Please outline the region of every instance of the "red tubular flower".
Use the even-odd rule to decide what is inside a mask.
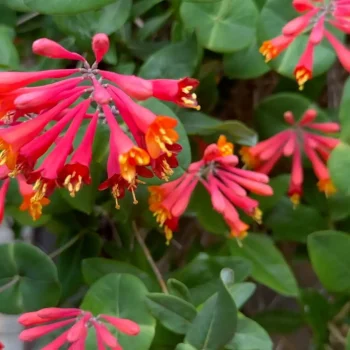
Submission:
[[[28,211],[35,222],[42,214],[42,207],[48,205],[50,202],[50,200],[44,196],[37,198],[36,193],[32,185],[27,184],[25,179],[22,175],[18,175],[17,178],[19,186],[20,193],[23,197],[23,201],[19,208],[22,211]]]
[[[213,208],[221,214],[230,228],[232,237],[243,238],[246,234],[249,226],[240,220],[238,212],[235,208],[240,208],[260,223],[262,214],[258,207],[258,202],[248,197],[247,190],[260,195],[268,196],[272,194],[272,188],[267,185],[268,176],[251,171],[236,168],[239,159],[233,153],[233,144],[228,142],[224,136],[220,136],[217,144],[212,144],[207,147],[201,160],[190,165],[186,173],[176,180],[159,186],[150,186],[149,190],[151,194],[149,200],[149,206],[160,226],[164,228],[165,234],[168,242],[172,237],[173,231],[177,229],[178,218],[183,214],[187,207],[192,193],[199,180],[210,194]]]
[[[288,193],[294,205],[299,204],[302,193],[303,174],[302,155],[303,151],[311,162],[315,174],[319,181],[318,186],[320,191],[325,192],[326,196],[333,194],[336,190],[331,180],[326,164],[331,151],[338,145],[339,140],[331,137],[326,137],[312,132],[312,130],[330,133],[339,132],[339,124],[330,122],[324,123],[314,123],[318,111],[309,108],[304,114],[298,122],[295,122],[291,112],[285,113],[285,120],[291,125],[290,129],[283,131],[266,140],[261,142],[250,148],[241,148],[241,154],[244,162],[250,167],[259,172],[267,174],[271,171],[279,159],[283,156],[288,157],[292,156],[292,166],[291,179]]]
[[[34,53],[50,58],[82,61],[82,68],[23,73],[24,72],[0,72],[0,126],[5,126],[0,129],[0,168],[5,167],[6,173],[0,175],[0,179],[20,175],[19,182],[24,198],[20,209],[29,211],[33,218],[37,219],[41,215],[42,206],[48,204],[48,197],[57,186],[66,187],[73,197],[83,184],[91,184],[90,169],[94,137],[99,119],[105,118],[110,128],[110,145],[111,149],[108,159],[108,179],[100,185],[100,189],[111,188],[118,208],[118,199],[124,196],[126,188],[131,192],[137,204],[135,191],[140,181],[137,177],[151,177],[155,174],[166,181],[172,173],[172,169],[178,166],[177,155],[181,150],[181,146],[177,143],[179,136],[174,129],[178,120],[164,116],[157,116],[152,112],[134,102],[132,97],[146,98],[155,97],[187,107],[198,107],[195,95],[192,90],[198,85],[198,81],[190,78],[175,80],[165,79],[148,81],[140,78],[121,75],[98,70],[98,65],[109,49],[109,40],[106,34],[98,33],[92,39],[92,47],[96,60],[91,66],[80,54],[67,50],[61,45],[47,38],[42,38],[35,41],[32,47]],[[73,142],[84,118],[91,120],[82,141],[74,152]],[[135,143],[119,125],[115,115],[120,113],[126,125],[134,137]],[[47,79],[62,79],[53,83],[29,88],[29,85]],[[42,156],[46,157],[38,168],[34,168],[37,162]],[[115,86],[110,84],[117,82],[131,97]],[[53,152],[46,154],[55,143]],[[83,100],[73,106],[78,98]],[[102,84],[103,79],[112,80]],[[67,161],[71,153],[72,157]]]
[[[292,3],[296,11],[300,12],[304,12],[309,10],[314,9],[315,6],[314,5],[311,0],[293,0],[293,3]]]
[[[308,0],[293,0],[293,5],[296,11],[303,14],[288,22],[282,29],[282,35],[270,40],[264,42],[261,47],[260,51],[268,61],[278,56],[278,54],[288,47],[295,38],[301,34],[310,33],[309,39],[306,48],[294,70],[294,74],[301,90],[306,81],[312,78],[313,54],[315,47],[320,44],[324,37],[329,40],[335,51],[341,63],[347,71],[350,71],[349,54],[348,49],[335,37],[330,32],[325,29],[325,22],[327,22],[345,33],[350,33],[350,7],[348,2],[336,1],[331,1],[326,5],[324,1]]]
[[[139,166],[146,166],[150,163],[150,158],[146,151],[136,146],[122,130],[113,115],[109,107],[104,105],[102,108],[104,112],[109,126],[111,130],[111,138],[115,145],[115,149],[118,155],[118,159],[115,160],[119,162],[121,176],[130,184],[134,184],[136,177],[136,168]]]
[[[137,104],[128,96],[122,91],[116,88],[110,87],[111,94],[124,120],[131,119],[142,133],[144,134],[147,150],[152,159],[156,159],[164,152],[169,156],[173,155],[167,146],[171,146],[178,141],[179,135],[174,129],[177,124],[177,120],[166,116],[157,116],[149,110]]]
[[[59,44],[49,39],[45,38],[42,38],[35,41],[32,46],[32,50],[35,54],[51,58],[58,59],[63,59],[85,61],[84,57],[76,53],[67,50]]]
[[[91,183],[90,170],[89,170],[92,157],[92,152],[93,142],[97,126],[98,118],[98,113],[95,113],[87,129],[82,141],[75,151],[69,163],[64,166],[59,175],[60,182],[63,186],[67,188],[73,198],[76,193],[80,190],[83,183],[88,185]]]
[[[4,129],[0,130],[0,165],[6,164],[10,170],[15,169],[18,153],[21,147],[28,143],[39,134],[48,123],[59,113],[66,108],[80,96],[79,92],[54,107],[48,111],[41,114],[36,118],[12,127],[13,128]]]
[[[41,80],[48,79],[64,78],[73,74],[79,72],[79,69],[62,69],[60,70],[51,70],[39,72],[0,72],[0,93],[6,93],[25,86],[32,83],[37,82]]]
[[[198,182],[198,177],[194,174],[187,174],[187,173],[175,181],[164,184],[160,186],[150,186],[149,189],[150,194],[149,201],[149,209],[153,212],[160,227],[164,227],[164,230],[167,242],[169,243],[173,235],[173,231],[177,229],[178,218],[183,214],[187,207],[192,193]]]
[[[99,72],[103,78],[110,80],[114,83],[130,96],[139,100],[144,100],[153,97],[163,100],[173,102],[183,107],[192,108],[199,110],[200,108],[197,101],[197,96],[192,91],[199,85],[199,81],[195,79],[187,77],[179,80],[167,79],[160,79],[148,80],[132,75],[124,75],[100,70]]]
[[[303,90],[304,86],[305,83],[312,78],[313,63],[314,55],[314,46],[310,41],[307,45],[306,49],[304,52],[295,68],[294,73],[296,79],[299,86],[299,90]]]
[[[80,350],[84,350],[89,327],[93,327],[95,329],[98,347],[98,349],[105,349],[104,345],[108,346],[114,349],[118,349],[122,350],[115,337],[109,330],[103,322],[107,322],[121,332],[132,337],[140,333],[140,327],[134,322],[127,319],[120,319],[116,317],[105,315],[100,315],[95,317],[89,312],[78,309],[72,309],[48,308],[34,312],[26,313],[19,317],[18,322],[26,327],[32,327],[21,332],[19,338],[24,341],[32,341],[56,330],[70,325],[69,329],[65,331],[50,343],[43,348],[43,350],[56,350],[66,344],[70,344],[69,349]]]
[[[28,183],[34,183],[34,189],[36,192],[35,199],[39,200],[46,196],[49,196],[53,191],[57,184],[59,175],[69,154],[71,151],[73,141],[90,104],[90,100],[82,102],[79,109],[65,135],[59,140],[54,149],[45,159],[38,169],[32,172],[28,176]]]
[[[60,134],[66,126],[78,113],[82,107],[81,103],[66,112],[66,113],[51,129],[44,133],[40,135],[22,147],[19,152],[16,167],[12,173],[13,176],[20,172],[27,174],[33,170],[34,166],[39,158],[47,151],[58,138]]]

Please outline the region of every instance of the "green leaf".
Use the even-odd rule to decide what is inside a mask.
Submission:
[[[344,350],[350,350],[350,331],[349,329],[346,339],[346,349]]]
[[[328,163],[331,178],[334,184],[338,191],[344,195],[350,195],[350,184],[348,176],[348,172],[350,168],[350,145],[340,142],[338,146],[334,149],[329,158]]]
[[[0,43],[1,41],[0,50],[0,70],[7,69],[18,69],[19,63],[19,56],[16,47],[14,43],[14,34],[12,28],[8,27],[4,25],[0,25]]]
[[[217,277],[223,268],[231,268],[234,272],[235,283],[241,282],[251,274],[251,264],[245,259],[234,257],[221,257],[210,256],[204,253],[200,253],[197,257],[185,266],[184,268],[174,272],[171,276],[181,281],[189,288],[194,304],[197,305],[201,304],[216,292],[220,282]]]
[[[179,141],[178,143],[182,146],[182,150],[179,154],[177,158],[179,163],[179,168],[174,169],[174,173],[171,177],[171,180],[174,180],[181,176],[187,169],[191,162],[191,151],[189,142],[187,134],[182,124],[178,118],[172,110],[167,106],[163,103],[153,98],[152,98],[140,103],[145,107],[153,111],[156,115],[168,116],[177,119],[179,122],[176,129],[179,135]],[[164,181],[156,178],[151,179],[144,179],[148,185],[155,184],[160,184]]]
[[[236,144],[240,144],[250,146],[257,144],[257,135],[255,131],[239,121],[234,120],[222,121],[209,116],[201,112],[195,112],[186,110],[182,110],[179,116],[186,130],[189,135],[219,135],[222,133],[226,135],[230,141]]]
[[[284,121],[284,113],[287,111],[291,111],[294,115],[296,122],[300,119],[304,112],[309,108],[313,108],[317,110],[318,114],[316,120],[318,122],[326,121],[329,119],[325,113],[310,100],[296,93],[278,93],[270,96],[262,101],[257,107],[254,117],[259,134],[262,139],[269,138],[277,133],[290,127],[291,126]]]
[[[285,334],[294,332],[305,325],[302,313],[288,310],[267,310],[258,313],[254,315],[254,320],[258,323],[268,332],[274,334],[280,333]]]
[[[225,349],[234,350],[273,350],[273,344],[268,334],[259,324],[252,320],[242,315],[238,315],[237,327],[235,335],[229,344],[226,345]]]
[[[261,283],[283,295],[290,296],[298,296],[298,287],[296,281],[290,268],[279,251],[270,238],[262,234],[249,233],[242,243],[242,247],[239,246],[237,242],[231,241],[229,244],[230,249],[233,256],[239,256],[244,258],[250,260],[253,266],[252,277]]]
[[[4,0],[4,4],[10,8],[13,9],[17,11],[27,12],[31,10],[28,6],[25,5],[25,0]]]
[[[342,98],[340,103],[339,112],[339,119],[341,124],[341,128],[340,135],[341,140],[347,143],[350,143],[350,123],[349,118],[350,98],[350,78],[348,78],[345,83]]]
[[[316,343],[316,348],[323,349],[328,342],[329,337],[328,324],[332,318],[330,305],[327,299],[315,289],[307,289],[305,290],[301,290],[300,295],[300,299],[304,312],[304,318],[311,328],[313,332],[314,343]]]
[[[0,312],[8,314],[16,314],[33,311],[43,308],[56,305],[60,296],[60,286],[55,265],[49,257],[39,249],[31,245],[19,242],[4,244],[0,246]]]
[[[75,293],[80,288],[83,283],[83,278],[81,270],[81,263],[83,259],[97,256],[101,249],[101,239],[98,234],[94,233],[81,234],[80,238],[76,243],[59,255],[57,263],[58,274],[62,285],[62,294],[61,299],[64,300]],[[62,246],[73,238],[69,236],[64,240],[60,239],[60,245]]]
[[[236,283],[231,286],[228,287],[230,293],[233,298],[238,309],[240,309],[253,294],[255,292],[256,286],[254,283],[248,282],[244,282],[242,283]]]
[[[251,44],[254,40],[256,23],[258,12],[254,2],[251,0],[240,1],[242,0],[220,0],[208,2],[196,2],[187,0],[182,2],[180,13],[186,27],[191,30],[195,30],[199,43],[205,48],[216,52],[225,53],[237,51],[245,48]]]
[[[150,277],[147,273],[136,267],[130,264],[124,262],[103,258],[90,258],[82,260],[82,271],[85,281],[90,285],[94,283],[101,278],[108,274],[113,273],[125,273],[133,275],[139,278],[146,285],[147,289],[152,290],[158,290],[155,280]]]
[[[202,51],[198,46],[194,36],[184,41],[168,45],[151,55],[140,68],[139,75],[144,78],[149,79],[155,79],[164,78],[175,79],[182,78],[186,76],[192,76],[201,57]]]
[[[233,299],[224,281],[224,274],[226,271],[222,270],[218,292],[218,293],[207,300],[193,322],[185,337],[185,341],[199,350],[214,349],[218,349],[225,345],[232,338],[235,333],[237,321],[237,309]]]
[[[258,33],[259,41],[261,42],[269,40],[281,34],[282,27],[287,24],[287,22],[300,15],[294,9],[290,0],[267,0],[265,5],[262,10],[259,18]],[[281,55],[270,62],[271,67],[281,74],[288,77],[293,77],[294,69],[300,57],[305,49],[310,33],[309,32],[299,35],[297,37],[287,49]],[[335,54],[333,49],[327,41],[323,40],[320,44],[315,47],[313,67],[313,76],[317,76],[329,70],[335,59]],[[343,37],[337,29],[333,32],[339,37]],[[333,28],[330,25],[328,28],[331,32]]]
[[[275,238],[281,240],[289,240],[299,242],[306,242],[307,237],[310,233],[327,228],[328,224],[326,218],[323,216],[313,207],[301,204],[295,208],[289,198],[284,197],[277,203],[275,207],[264,220],[264,224],[271,229]]]
[[[289,184],[290,176],[291,175],[283,174],[270,179],[269,184],[273,190],[273,196],[260,196],[253,194],[249,195],[253,198],[259,200],[259,207],[264,213],[274,208],[284,195],[287,193]],[[264,220],[265,222],[265,215]]]
[[[4,26],[4,27],[8,26],[10,30],[16,26],[17,19],[16,12],[17,11],[15,11],[9,7],[3,4],[1,4],[0,7],[0,21],[1,25],[0,27]],[[11,35],[12,37],[15,35]]]
[[[169,293],[182,299],[189,302],[192,302],[190,293],[186,285],[179,281],[175,279],[172,278],[167,281],[168,290],[169,288]]]
[[[161,293],[153,293],[147,295],[146,303],[151,312],[161,323],[164,327],[175,333],[180,334],[185,334],[187,331],[191,323],[196,316],[197,312],[193,305],[177,297],[172,295],[168,295]]]
[[[95,315],[104,314],[121,318],[126,318],[135,322],[140,326],[141,330],[140,334],[132,337],[121,333],[118,336],[118,341],[123,348],[128,349],[148,350],[152,342],[155,331],[155,320],[148,311],[146,305],[146,300],[147,290],[143,283],[137,278],[131,275],[114,273],[103,277],[91,286],[84,298],[81,308],[91,312]],[[96,344],[95,347],[90,347],[90,349],[97,349]],[[117,334],[116,329],[113,334]]]
[[[73,0],[75,1],[67,0],[23,0],[24,5],[33,10],[41,13],[48,14],[57,14],[64,15],[75,14],[87,11],[93,10],[97,10],[101,8],[114,2],[116,0]]]
[[[17,222],[21,225],[24,226],[37,227],[41,227],[50,221],[51,217],[51,215],[42,215],[38,220],[34,221],[30,215],[28,211],[23,211],[19,210],[18,206],[11,206],[13,205],[6,207],[6,214],[10,216]]]
[[[95,33],[104,33],[108,35],[113,33],[124,25],[130,15],[132,3],[131,0],[115,0],[113,3],[97,11],[87,12],[69,16],[55,16],[54,20],[62,32],[77,38],[78,42],[86,47],[90,47],[91,39]]]
[[[140,28],[138,32],[137,37],[139,40],[144,40],[146,39],[155,33],[166,24],[166,23],[171,16],[172,14],[172,10],[170,10],[158,16],[156,16],[146,20],[143,25],[142,28]]]
[[[158,4],[164,1],[165,0],[141,0],[139,1],[133,5],[132,12],[132,16],[135,18],[141,16],[148,11],[153,7]]]
[[[350,246],[350,237],[348,234],[336,231],[328,230],[325,231],[315,232],[308,237],[308,249],[313,268],[322,283],[329,291],[338,292],[348,292],[350,289],[350,256],[349,252]]]
[[[232,79],[253,79],[259,77],[264,74],[268,72],[270,68],[265,62],[263,56],[259,52],[258,46],[256,40],[250,44],[250,46],[240,51],[229,54],[224,55],[224,71],[227,76]]]

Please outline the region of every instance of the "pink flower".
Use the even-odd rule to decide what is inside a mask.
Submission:
[[[85,350],[85,343],[89,328],[94,327],[99,348],[104,350],[104,345],[122,350],[116,338],[110,331],[107,325],[115,328],[120,332],[130,336],[137,336],[140,332],[140,327],[133,321],[106,315],[100,315],[95,317],[89,312],[72,308],[68,309],[60,308],[47,308],[35,312],[31,312],[21,315],[17,321],[25,327],[32,327],[21,332],[19,339],[25,341],[32,341],[61,328],[66,328],[57,338],[43,348],[43,350],[56,350],[66,344],[70,344],[71,348]]]
[[[309,108],[298,122],[295,122],[292,112],[286,112],[284,116],[286,121],[291,127],[252,147],[242,147],[241,154],[245,163],[250,167],[261,173],[268,174],[282,156],[288,157],[292,157],[292,168],[290,184],[288,194],[295,206],[299,203],[302,192],[303,175],[302,154],[304,153],[310,160],[315,174],[318,179],[318,186],[320,191],[324,192],[328,196],[336,191],[330,177],[326,164],[331,151],[338,145],[339,140],[331,137],[327,137],[311,131],[318,131],[326,133],[332,133],[340,131],[339,124],[331,122],[319,123],[314,121],[317,115],[315,110]]]
[[[230,228],[230,236],[242,238],[246,235],[249,226],[242,221],[236,208],[240,208],[246,213],[254,218],[257,222],[261,222],[262,213],[258,208],[258,202],[248,196],[247,190],[260,195],[267,196],[272,195],[272,188],[267,184],[269,178],[265,175],[250,171],[237,168],[238,163],[238,159],[233,153],[233,145],[227,141],[225,137],[221,136],[216,144],[207,145],[202,160],[191,164],[186,173],[176,180],[159,186],[153,186],[149,187],[150,194],[149,206],[160,226],[164,228],[165,234],[168,242],[172,237],[173,231],[177,229],[178,219],[185,211],[187,207],[193,191],[200,181],[210,195],[213,207],[217,211],[221,214]]]
[[[282,29],[282,35],[270,40],[264,42],[261,47],[260,51],[268,61],[276,57],[292,43],[296,37],[306,32],[310,33],[310,35],[304,52],[300,58],[294,70],[294,74],[301,90],[303,89],[305,82],[312,78],[313,74],[314,51],[316,46],[325,38],[331,43],[341,63],[346,70],[350,71],[350,65],[348,57],[348,49],[337,39],[325,29],[325,21],[342,31],[346,33],[350,33],[350,4],[348,0],[340,1],[332,0],[328,3],[323,0],[293,0],[295,10],[302,14],[287,23]]]

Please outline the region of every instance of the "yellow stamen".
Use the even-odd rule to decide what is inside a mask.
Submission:
[[[174,172],[171,168],[165,158],[162,162],[162,169],[161,176],[162,180],[169,181],[169,178]]]
[[[120,209],[120,206],[118,201],[118,197],[120,196],[119,186],[120,185],[116,184],[112,187],[112,191],[111,191],[113,196],[115,200],[115,207],[116,209]]]
[[[300,195],[297,193],[295,193],[291,195],[290,198],[291,201],[293,205],[293,208],[296,209],[296,208],[300,203]]]
[[[262,216],[263,214],[261,210],[258,207],[254,209],[254,212],[252,216],[255,221],[259,224],[263,223],[262,222]]]
[[[150,157],[148,153],[144,150],[138,147],[132,147],[129,151],[123,154],[119,155],[119,160],[121,172],[121,176],[127,181],[131,184],[135,182],[136,170],[136,166],[144,166],[148,165],[150,161]]]
[[[299,86],[299,90],[301,91],[304,89],[304,85],[312,76],[311,72],[306,69],[307,68],[301,67],[303,68],[298,68],[295,72],[295,77]]]
[[[250,147],[244,146],[240,149],[239,153],[241,156],[243,162],[250,168],[254,168],[256,167],[258,163],[258,159],[251,154],[250,151]]]
[[[225,136],[221,134],[218,140],[217,145],[220,151],[222,156],[226,156],[233,155],[234,150],[234,146],[231,142],[227,142],[227,140]]]
[[[319,191],[324,192],[327,198],[331,195],[337,192],[337,190],[334,185],[331,179],[327,178],[329,179],[324,179],[319,181],[317,184]]]
[[[82,185],[82,181],[83,179],[81,175],[76,176],[78,175],[77,174],[74,170],[73,173],[67,176],[64,181],[64,186],[69,192],[71,197],[75,197],[76,193],[81,189]]]

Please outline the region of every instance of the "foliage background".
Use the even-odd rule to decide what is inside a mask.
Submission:
[[[181,222],[181,228],[170,247],[166,246],[147,207],[147,188],[138,189],[139,207],[134,207],[130,198],[125,199],[117,212],[108,194],[97,192],[97,185],[102,179],[107,152],[106,131],[101,124],[95,146],[94,183],[73,199],[63,191],[56,192],[40,220],[33,223],[28,215],[17,210],[20,199],[15,186],[10,189],[6,211],[18,241],[23,240],[23,227],[35,227],[34,247],[18,242],[1,246],[0,283],[5,285],[12,281],[12,286],[0,291],[0,312],[15,314],[57,304],[64,306],[81,304],[99,313],[103,309],[116,314],[113,304],[117,293],[121,306],[120,314],[137,320],[145,331],[135,343],[121,342],[126,349],[208,349],[201,343],[206,336],[208,318],[218,320],[220,327],[211,329],[211,349],[262,350],[273,348],[268,332],[277,349],[350,349],[348,332],[350,277],[350,190],[347,173],[350,166],[349,104],[350,86],[330,47],[323,43],[316,53],[315,77],[300,95],[295,81],[290,79],[306,38],[301,38],[280,58],[267,65],[257,50],[261,42],[277,35],[284,24],[296,15],[289,0],[2,0],[0,7],[0,70],[26,70],[24,71],[70,67],[70,62],[33,57],[30,44],[40,36],[56,40],[68,48],[90,57],[90,41],[93,34],[103,31],[110,36],[111,49],[103,63],[109,70],[151,78],[179,78],[192,75],[202,81],[198,93],[201,111],[181,110],[173,105],[147,101],[146,106],[168,115],[176,114],[183,124],[182,138],[184,147],[181,162],[182,170],[200,154],[201,142],[213,142],[221,132],[238,145],[252,145],[282,129],[283,112],[290,110],[298,116],[311,105],[319,109],[319,120],[340,120],[342,124],[341,145],[335,150],[330,162],[331,174],[340,191],[327,200],[317,190],[312,172],[307,172],[303,203],[295,210],[285,194],[288,186],[288,161],[272,175],[273,197],[261,200],[264,217],[263,226],[255,226],[242,246],[224,237],[227,229],[220,217],[212,211],[209,197],[201,190],[196,191],[187,214]],[[168,279],[168,288],[177,299],[162,295],[145,253],[143,238],[164,277]],[[232,332],[236,317],[224,312],[229,307],[235,308],[232,297],[240,311],[236,336]],[[110,300],[100,305],[96,300]],[[139,233],[135,239],[135,222]],[[132,291],[132,298],[125,298]]]

